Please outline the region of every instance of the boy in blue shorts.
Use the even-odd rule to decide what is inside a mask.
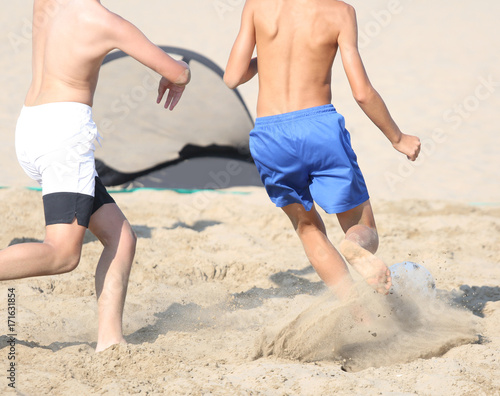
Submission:
[[[125,342],[122,333],[122,318],[129,276],[136,248],[136,237],[128,221],[100,181],[94,163],[94,142],[99,136],[92,115],[93,100],[102,61],[111,50],[120,49],[161,75],[157,100],[158,104],[168,90],[165,107],[172,110],[178,102],[191,75],[187,63],[175,60],[147,39],[140,30],[127,21],[103,7],[99,0],[70,1],[66,0],[34,0],[33,13],[33,78],[16,126],[16,150],[19,162],[27,174],[41,184],[46,225],[44,242],[16,244],[0,251],[0,280],[9,280],[66,273],[76,268],[79,263],[85,233],[88,228],[103,244],[104,248],[96,268],[95,285],[98,302],[98,331],[96,351],[101,351],[112,345]]]
[[[356,17],[353,7],[341,1],[314,0],[305,2],[297,0],[247,0],[243,10],[240,30],[229,57],[224,79],[229,88],[234,88],[259,74],[259,90],[255,128],[250,132],[250,149],[268,194],[272,201],[288,215],[303,244],[307,257],[323,281],[341,298],[347,297],[352,285],[352,279],[343,258],[329,240],[322,220],[315,207],[314,201],[328,213],[336,213],[345,236],[339,247],[341,253],[355,270],[380,293],[387,294],[391,286],[390,272],[384,262],[374,255],[378,247],[378,235],[366,185],[350,143],[350,137],[343,118],[331,104],[331,69],[338,49],[355,99],[365,113],[384,134],[396,149],[414,161],[420,152],[420,140],[416,137],[402,133],[390,115],[385,103],[369,81],[358,50]],[[252,58],[256,46],[257,57]]]

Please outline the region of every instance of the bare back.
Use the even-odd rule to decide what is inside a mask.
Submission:
[[[102,32],[98,27],[99,16],[107,11],[98,2],[90,0],[34,0],[33,30],[33,79],[25,103],[28,107],[53,102],[69,101],[85,103],[91,106],[98,78],[99,69],[105,56],[111,48],[97,42]]]
[[[331,70],[338,46],[337,39],[339,32],[339,9],[344,4],[331,0],[260,0],[254,2],[254,19],[259,75],[259,94],[257,111],[260,116],[273,115],[331,103]]]
[[[158,73],[168,81],[183,86],[189,82],[189,71],[186,64],[176,61],[146,38],[144,34],[130,22],[111,12],[101,5],[100,0],[34,0],[33,33],[33,79],[24,105],[31,106],[54,102],[79,102],[92,106],[100,68],[105,57],[112,49],[119,49]]]
[[[415,160],[420,152],[420,142],[417,137],[403,134],[392,118],[383,100],[370,82],[358,50],[358,33],[355,9],[341,0],[246,0],[242,14],[240,30],[231,51],[224,76],[224,80],[227,86],[233,89],[259,75],[259,93],[257,107],[257,117],[281,114],[331,103],[331,70],[337,51],[341,51],[343,67],[355,100],[370,119],[384,134],[397,150],[407,155],[408,159]],[[258,57],[252,57],[256,46]]]

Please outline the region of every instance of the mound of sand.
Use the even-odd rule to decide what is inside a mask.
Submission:
[[[358,296],[342,303],[334,298],[330,293],[300,314],[275,335],[267,333],[262,340],[256,356],[260,357],[273,355],[289,359],[309,362],[321,360],[329,360],[341,362],[345,371],[359,371],[367,368],[410,362],[420,358],[428,358],[441,356],[452,348],[465,344],[479,342],[479,323],[470,311],[458,308],[453,305],[446,293],[441,293],[440,297],[430,297],[424,294],[406,294],[392,293],[387,296],[380,295],[360,284]]]

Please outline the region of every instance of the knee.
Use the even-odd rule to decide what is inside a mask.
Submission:
[[[127,223],[126,231],[125,229],[124,232],[127,235],[123,238],[125,238],[125,242],[127,246],[131,251],[135,253],[137,242],[137,236],[133,230],[129,223]]]
[[[133,253],[135,253],[137,241],[137,236],[131,226],[127,221],[125,225],[122,230],[119,244],[122,245],[124,249],[125,249]]]
[[[372,246],[375,251],[378,249],[379,243],[379,236],[376,228],[372,227],[365,226],[367,230],[366,233],[367,245]]]
[[[297,234],[301,237],[310,233],[311,232],[323,231],[318,225],[318,224],[312,221],[307,220],[298,221],[295,227]]]
[[[375,254],[377,252],[379,245],[379,238],[378,233],[376,229],[371,229],[372,233],[371,241],[369,242],[365,248],[371,252],[373,254]]]
[[[56,275],[68,273],[76,269],[80,263],[81,253],[80,251],[76,252],[64,252],[57,254],[54,260],[51,274]]]
[[[101,238],[101,241],[104,247],[118,249],[127,251],[133,254],[135,252],[137,241],[137,237],[130,224],[126,220],[123,224],[119,231],[115,233],[111,233]]]
[[[377,230],[375,227],[371,227],[364,225],[355,225],[348,230],[346,234],[346,239],[350,240],[356,243],[373,254],[378,250],[379,242],[379,238]]]

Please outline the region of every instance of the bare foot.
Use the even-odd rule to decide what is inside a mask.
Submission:
[[[377,258],[377,257],[354,242],[346,239],[340,245],[340,251],[350,264],[365,280],[372,287],[379,293],[387,295],[392,284],[390,271],[383,261]]]

